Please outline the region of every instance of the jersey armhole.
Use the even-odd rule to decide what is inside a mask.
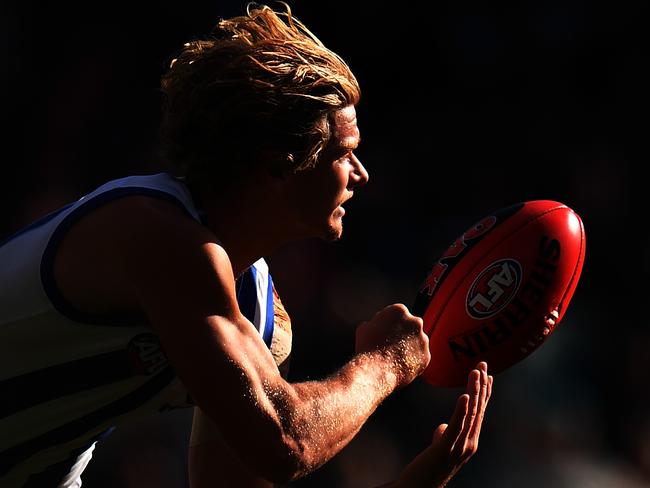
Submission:
[[[40,274],[43,290],[55,309],[65,317],[73,321],[92,325],[127,326],[134,325],[132,321],[121,323],[101,315],[89,314],[78,309],[66,300],[59,289],[54,276],[54,260],[57,251],[63,239],[69,230],[82,218],[103,205],[123,197],[132,196],[144,196],[156,198],[176,204],[192,219],[196,220],[181,200],[172,194],[161,190],[145,187],[121,187],[109,190],[81,203],[62,219],[52,234],[44,250],[40,265]]]

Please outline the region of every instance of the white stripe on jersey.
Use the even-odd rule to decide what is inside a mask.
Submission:
[[[256,299],[255,316],[253,322],[262,337],[266,337],[265,333],[269,327],[273,328],[273,320],[269,321],[267,316],[268,310],[268,301],[274,299],[269,294],[269,279],[270,279],[268,266],[264,259],[260,259],[252,265],[255,270],[257,301]]]
[[[187,392],[165,364],[158,362],[148,374],[130,374],[128,368],[122,377],[103,374],[113,365],[124,370],[124,354],[129,365],[131,356],[161,354],[146,338],[138,342],[138,337],[154,335],[148,324],[100,325],[67,315],[46,291],[42,267],[53,236],[61,238],[60,231],[81,215],[112,199],[133,194],[176,200],[195,220],[200,221],[200,213],[193,203],[188,188],[178,179],[162,173],[155,175],[129,177],[109,182],[73,203],[39,220],[0,244],[0,383],[13,397],[2,396],[0,423],[0,486],[21,486],[34,474],[68,460],[74,467],[60,487],[80,486],[79,475],[91,457],[92,446],[76,459],[70,454],[93,444],[94,439],[109,427],[152,412],[187,405]],[[273,327],[273,295],[269,292],[272,282],[265,260],[259,260],[249,272],[255,274],[250,287],[241,287],[242,298],[247,297],[256,312],[249,317],[269,346]],[[77,365],[98,364],[99,381],[94,370],[76,371]],[[48,382],[38,389],[38,381]],[[8,459],[16,454],[18,462]],[[20,387],[29,390],[23,396]],[[67,375],[58,377],[59,370]]]

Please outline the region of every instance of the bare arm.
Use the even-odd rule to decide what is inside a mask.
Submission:
[[[428,343],[420,319],[412,316],[404,306],[387,307],[360,329],[358,354],[337,372],[325,380],[291,384],[282,378],[270,353],[253,326],[240,312],[235,298],[234,279],[228,256],[211,233],[164,202],[147,202],[131,210],[123,223],[129,229],[115,237],[115,250],[133,294],[159,334],[165,350],[181,379],[198,405],[213,422],[228,445],[250,469],[273,481],[285,481],[308,473],[328,460],[349,442],[382,400],[396,388],[412,381],[428,364]]]
[[[189,445],[188,456],[189,479],[191,488],[212,488],[216,486],[223,488],[272,488],[273,484],[252,472],[226,444],[221,434],[212,421],[199,408],[195,408]],[[287,379],[292,340],[291,320],[274,285],[273,287],[274,328],[270,350],[275,362],[279,369],[283,378]]]

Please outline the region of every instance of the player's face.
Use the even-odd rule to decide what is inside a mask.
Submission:
[[[354,189],[367,183],[369,177],[366,170],[354,153],[360,141],[360,134],[357,125],[355,106],[348,106],[335,112],[330,117],[331,136],[316,165],[313,169],[302,171],[295,175],[296,191],[299,197],[294,203],[302,233],[310,236],[333,240],[340,239],[343,229],[344,203],[352,198]]]

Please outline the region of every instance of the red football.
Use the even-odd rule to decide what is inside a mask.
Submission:
[[[424,328],[430,339],[431,362],[423,374],[423,379],[436,386],[464,386],[469,373],[479,361],[487,361],[491,374],[497,374],[525,358],[547,340],[564,316],[580,277],[585,255],[585,234],[581,219],[574,211],[562,203],[546,200],[524,202],[498,211],[482,219],[456,240],[443,254],[431,270],[419,291],[412,311],[423,318]]]

